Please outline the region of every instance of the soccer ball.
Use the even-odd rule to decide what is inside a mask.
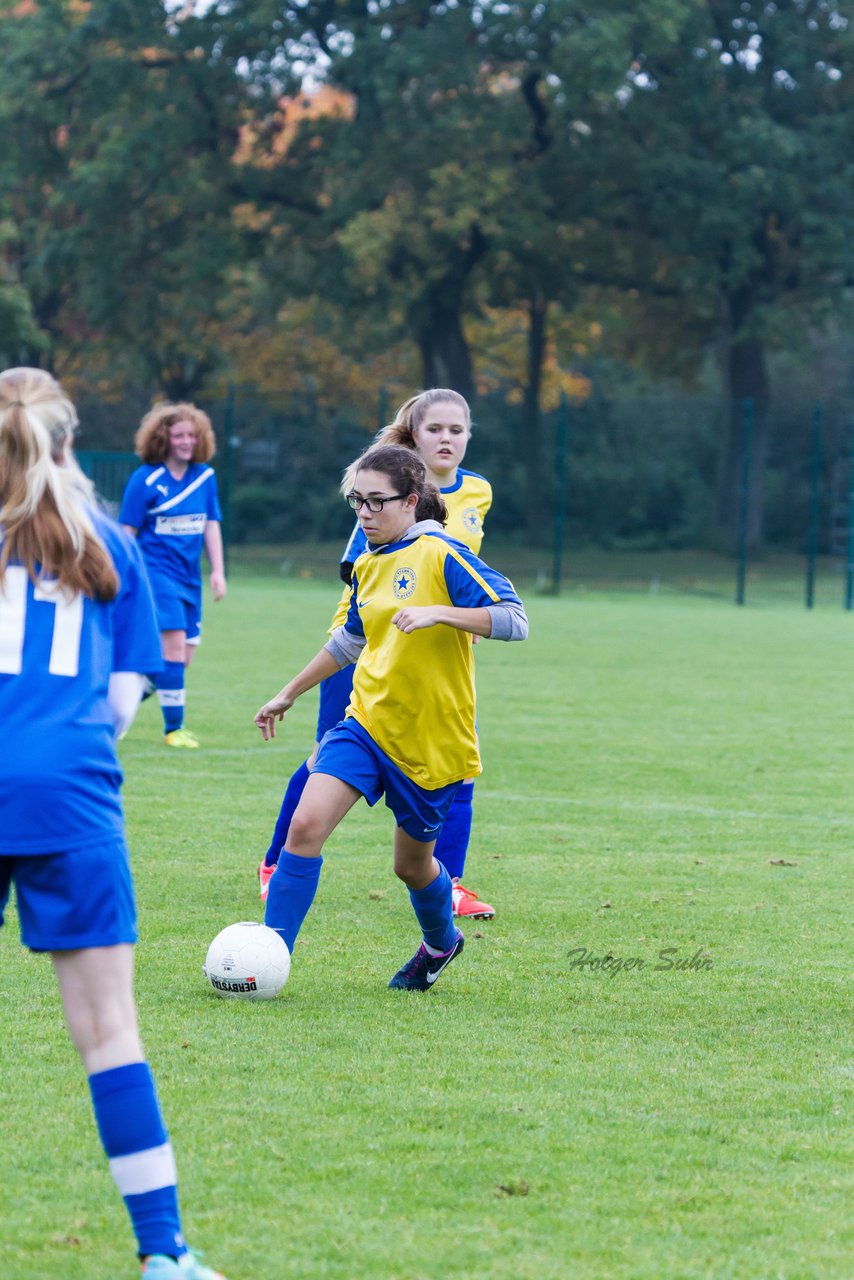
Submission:
[[[202,971],[216,993],[223,997],[253,1000],[269,1000],[278,995],[288,979],[290,968],[290,954],[285,943],[277,932],[263,924],[255,922],[239,922],[226,927],[211,941]]]

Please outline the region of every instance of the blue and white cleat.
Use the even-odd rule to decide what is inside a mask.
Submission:
[[[221,1273],[208,1267],[201,1262],[199,1255],[189,1252],[177,1260],[165,1255],[150,1255],[142,1265],[142,1275],[145,1280],[227,1280]]]
[[[398,971],[389,982],[389,987],[395,989],[429,991],[448,964],[462,951],[465,941],[463,933],[457,929],[455,941],[451,949],[436,956],[430,955],[423,943],[411,960]]]

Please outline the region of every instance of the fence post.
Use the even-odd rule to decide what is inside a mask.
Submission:
[[[235,387],[233,382],[229,380],[224,415],[224,445],[221,492],[221,503],[223,515],[222,528],[225,567],[227,573],[232,531],[231,510],[233,467],[234,463],[233,452],[236,441],[234,437],[234,413]]]
[[[552,590],[555,595],[560,593],[562,562],[562,552],[566,497],[566,459],[569,413],[569,407],[566,395],[562,394],[559,407],[557,411],[556,431],[555,478],[556,483],[553,534]]]
[[[807,548],[806,599],[806,609],[812,609],[814,604],[815,571],[817,551],[818,515],[821,462],[822,407],[820,402],[816,402],[813,413],[812,449],[811,464]]]
[[[854,602],[854,413],[852,413],[852,445],[850,491],[848,521],[847,546],[845,577],[845,609],[850,611]]]
[[[738,543],[738,561],[736,603],[742,607],[745,602],[745,594],[749,508],[751,461],[750,457],[752,441],[753,411],[753,400],[747,397],[743,404],[742,427],[742,464]]]

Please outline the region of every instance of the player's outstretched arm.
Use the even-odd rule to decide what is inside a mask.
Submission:
[[[121,738],[130,729],[142,698],[146,681],[146,677],[136,672],[112,672],[109,678],[108,691],[108,701],[114,724],[116,739]]]
[[[392,618],[392,624],[406,634],[437,625],[446,625],[469,633],[476,636],[490,637],[492,629],[492,619],[486,607],[467,608],[448,605],[427,606],[412,606],[399,610]]]
[[[275,721],[280,721],[299,696],[334,674],[340,669],[339,665],[324,647],[311,661],[305,669],[290,681],[271,699],[263,705],[253,719],[260,730],[265,741],[275,737]]]

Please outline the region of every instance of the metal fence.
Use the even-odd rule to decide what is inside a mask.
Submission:
[[[569,561],[585,548],[619,555],[676,552],[709,546],[722,429],[731,409],[720,397],[680,391],[649,396],[599,392],[582,405],[566,405],[541,416],[539,445],[541,475],[539,527],[531,529],[529,451],[520,407],[497,393],[472,403],[474,430],[464,464],[490,477],[496,496],[489,522],[489,537],[540,548],[538,576],[561,577],[563,548]],[[368,445],[379,424],[391,417],[390,399],[382,389],[374,414],[325,409],[309,399],[265,397],[242,389],[234,397],[203,402],[216,427],[219,449],[214,462],[219,478],[226,544],[232,548],[344,542],[352,518],[337,493],[342,467]],[[820,558],[854,582],[852,427],[850,399],[839,395],[820,404],[792,399],[777,406],[769,417],[763,499],[766,546],[793,555]],[[138,461],[132,453],[104,448],[79,451],[78,457],[111,512],[117,512],[125,482]],[[137,406],[84,406],[81,416],[94,443],[129,437]],[[739,592],[748,591],[748,565],[742,549]]]
[[[118,515],[124,488],[132,472],[139,464],[139,460],[134,453],[93,450],[78,450],[75,455],[83,471],[92,481],[104,507],[114,517]]]

